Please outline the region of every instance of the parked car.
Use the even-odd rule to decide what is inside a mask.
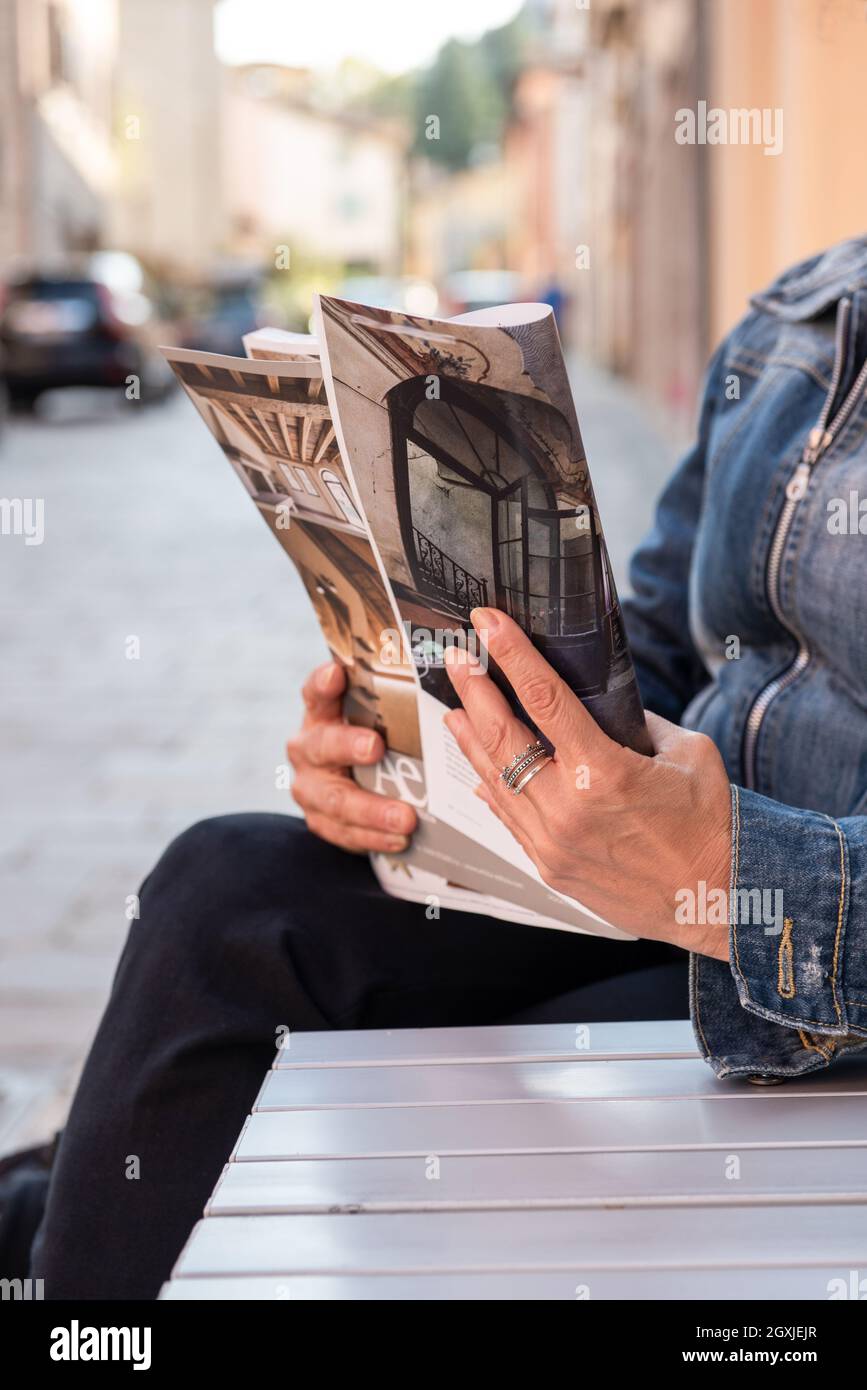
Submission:
[[[34,271],[8,283],[0,295],[0,360],[11,403],[31,405],[42,391],[63,387],[123,387],[131,376],[139,378],[141,398],[162,394],[171,384],[171,373],[158,351],[151,302],[139,289],[108,283],[110,276],[99,278],[100,259],[94,257],[94,263],[70,269]]]
[[[0,356],[0,446],[3,443],[6,431],[7,422],[9,411],[9,394],[3,371],[2,356]]]
[[[215,277],[193,295],[182,320],[181,329],[181,346],[225,355],[244,356],[243,339],[245,335],[265,325],[262,308],[263,282],[261,274],[227,272]]]

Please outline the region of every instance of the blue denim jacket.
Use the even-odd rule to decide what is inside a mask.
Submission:
[[[698,1045],[719,1076],[789,1077],[827,1066],[844,1052],[867,1044],[867,237],[849,241],[791,269],[751,302],[750,311],[715,353],[708,370],[697,441],[660,498],[654,529],[634,558],[631,573],[635,596],[623,604],[639,681],[648,708],[714,739],[732,782],[732,853],[728,962],[691,956],[691,1009]],[[783,906],[777,921],[759,914],[757,890]]]

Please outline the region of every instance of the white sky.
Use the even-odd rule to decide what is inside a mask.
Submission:
[[[362,59],[388,72],[397,73],[427,62],[448,37],[475,38],[487,29],[507,22],[521,8],[521,0],[222,0],[217,9],[216,34],[218,55],[228,63],[267,61],[296,66],[332,70],[347,56]]]

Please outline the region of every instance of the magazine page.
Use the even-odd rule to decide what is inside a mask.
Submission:
[[[468,617],[475,606],[495,605],[517,620],[610,736],[644,754],[651,748],[552,311],[548,305],[511,305],[451,320],[431,320],[318,296],[315,311],[326,385],[340,444],[360,506],[368,516],[373,545],[414,648],[424,646],[425,664],[415,663],[420,682],[419,721],[430,813],[503,863],[541,882],[535,866],[488,807],[473,794],[479,780],[443,722],[444,713],[458,704],[443,662],[445,648],[458,642],[487,662]],[[532,725],[497,669],[491,669],[521,718]],[[574,909],[575,903],[552,893],[558,918]],[[619,935],[597,918],[591,929]]]
[[[463,908],[573,930],[613,931],[546,887],[536,876],[510,865],[515,843],[505,844],[506,862],[490,849],[483,850],[459,827],[441,823],[430,807],[419,720],[418,672],[399,628],[400,616],[381,576],[361,510],[357,507],[341,459],[313,343],[298,343],[296,361],[276,361],[263,355],[276,344],[258,341],[262,359],[233,358],[181,349],[166,349],[166,356],[270,530],[297,567],[332,654],[347,670],[348,690],[344,705],[348,721],[378,730],[389,750],[379,766],[354,770],[359,783],[414,804],[420,825],[404,855],[372,855],[374,870],[387,892],[421,901],[432,893],[428,876],[423,894],[415,886],[415,874],[438,877],[442,897],[464,893]]]
[[[389,651],[383,661],[380,633],[395,624],[391,598],[383,586],[364,523],[347,486],[317,359],[275,363],[169,348],[164,353],[274,536],[296,565],[331,652],[347,671],[346,713],[351,722],[378,730],[393,753],[417,760],[421,756],[414,671],[402,652]]]
[[[346,458],[384,570],[405,623],[430,634],[431,658],[421,684],[439,703],[456,704],[443,664],[433,656],[453,639],[472,646],[471,609],[488,605],[505,611],[523,628],[609,736],[639,752],[652,752],[553,314],[549,305],[511,305],[441,321],[317,296],[317,326],[329,394]],[[531,723],[507,688],[521,718]]]
[[[245,352],[250,359],[287,361],[304,360],[319,361],[319,350],[317,341],[313,335],[274,328],[262,328],[247,333],[242,338]]]

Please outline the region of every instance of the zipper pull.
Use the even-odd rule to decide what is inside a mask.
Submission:
[[[786,487],[786,496],[789,501],[796,502],[801,500],[806,493],[810,476],[811,466],[808,462],[803,461],[798,464]]]
[[[807,444],[803,452],[803,461],[811,468],[831,442],[833,436],[829,430],[821,427],[815,427],[810,432]]]

